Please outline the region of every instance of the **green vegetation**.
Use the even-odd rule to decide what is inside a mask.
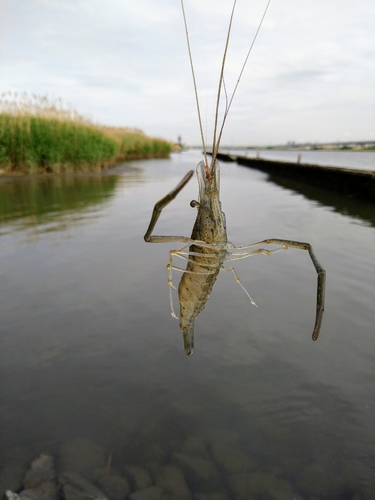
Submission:
[[[118,160],[149,158],[155,158],[168,157],[174,147],[170,142],[157,138],[148,137],[141,131],[122,128],[108,127],[101,127],[101,131],[109,138],[116,142],[118,146],[117,156]]]
[[[172,149],[172,144],[164,140],[146,136],[142,131],[134,129],[99,126],[80,115],[73,109],[64,107],[60,99],[52,102],[45,96],[40,97],[34,95],[30,98],[27,94],[2,94],[0,101],[0,169],[4,172],[35,173],[48,172],[57,173],[75,171],[99,170],[125,160],[146,158],[167,157]]]

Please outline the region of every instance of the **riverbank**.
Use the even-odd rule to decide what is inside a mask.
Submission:
[[[60,173],[79,171],[101,170],[127,160],[168,157],[174,147],[166,140],[147,136],[141,130],[122,127],[111,127],[98,125],[80,115],[76,111],[62,106],[59,100],[57,104],[41,97],[29,98],[15,94],[9,99],[0,101],[0,173],[5,174]]]
[[[30,116],[15,116],[0,114],[0,171],[4,174],[60,173],[80,171],[100,170],[114,165],[122,161],[137,159],[168,157],[172,149],[172,144],[161,139],[149,137],[139,131],[133,131],[124,128],[102,127],[72,121]]]

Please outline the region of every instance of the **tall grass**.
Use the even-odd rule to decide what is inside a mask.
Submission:
[[[170,142],[157,138],[153,138],[145,135],[142,131],[136,129],[132,129],[109,127],[102,126],[100,129],[105,135],[115,141],[118,145],[118,158],[122,160],[130,159],[147,158],[168,157],[171,152],[173,147]]]
[[[61,100],[50,101],[47,96],[8,93],[2,95],[0,101],[0,169],[6,172],[54,172],[58,173],[66,171],[99,169],[113,165],[121,161],[132,159],[158,157],[167,157],[172,149],[172,144],[164,140],[148,137],[141,131],[136,129],[107,127],[94,124],[90,119],[84,117],[72,108],[64,106]]]

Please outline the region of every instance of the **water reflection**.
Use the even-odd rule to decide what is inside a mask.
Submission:
[[[113,196],[118,180],[116,175],[110,176],[73,176],[24,178],[17,180],[12,179],[8,180],[3,179],[0,183],[0,222],[2,226],[0,234],[8,232],[5,226],[12,225],[12,229],[23,230],[43,225],[49,225],[43,231],[60,231],[69,224],[75,223],[84,218],[97,207]]]
[[[292,190],[303,195],[307,199],[319,202],[322,206],[333,207],[335,211],[343,215],[349,216],[359,220],[368,225],[375,226],[375,212],[373,203],[365,200],[363,201],[359,199],[348,196],[328,190],[325,190],[316,186],[303,183],[286,178],[279,177],[270,173],[266,179],[286,189]]]

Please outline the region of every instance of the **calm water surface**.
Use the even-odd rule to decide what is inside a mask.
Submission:
[[[261,255],[236,263],[236,271],[259,307],[252,307],[230,272],[220,276],[204,311],[196,321],[195,353],[186,358],[177,320],[170,316],[165,267],[172,244],[150,245],[142,241],[155,202],[167,193],[200,158],[193,150],[165,160],[134,162],[101,175],[27,179],[3,178],[0,183],[0,283],[1,287],[0,388],[0,467],[4,467],[15,449],[27,450],[32,457],[45,450],[58,458],[65,443],[84,438],[113,456],[114,467],[122,463],[143,465],[175,463],[189,442],[201,443],[194,451],[195,460],[210,459],[220,473],[217,478],[199,482],[191,468],[183,469],[192,495],[207,491],[219,491],[231,498],[247,498],[245,477],[272,478],[276,484],[287,484],[294,498],[375,498],[375,311],[375,213],[374,206],[309,187],[300,192],[291,184],[275,185],[265,173],[231,164],[221,164],[221,189],[229,240],[238,245],[273,237],[311,242],[328,275],[326,310],[319,341],[311,342],[315,311],[316,273],[307,253],[299,250],[283,251],[269,258]],[[190,234],[196,212],[188,204],[197,194],[197,184],[194,179],[162,215],[155,234]]]

